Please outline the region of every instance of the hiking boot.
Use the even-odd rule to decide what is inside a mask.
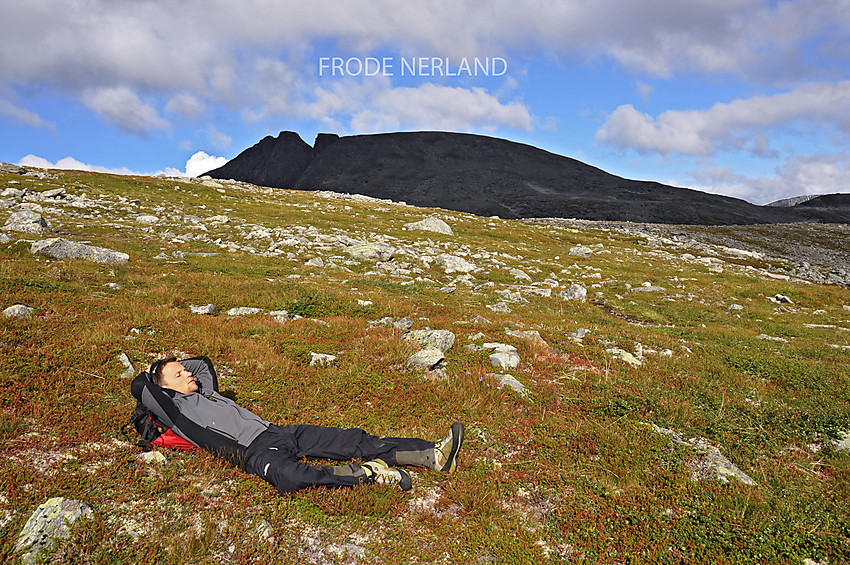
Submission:
[[[373,483],[398,485],[404,491],[409,491],[412,487],[412,480],[410,474],[403,469],[391,468],[381,459],[375,459],[364,463],[360,466],[366,471],[368,481]]]
[[[454,472],[456,468],[457,458],[459,452],[464,438],[464,425],[459,422],[455,422],[451,427],[449,434],[444,438],[436,442],[435,447],[436,460],[435,467],[438,470],[450,473]]]

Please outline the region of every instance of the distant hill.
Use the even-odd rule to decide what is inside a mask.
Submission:
[[[405,132],[341,137],[333,134],[319,134],[312,148],[294,132],[284,131],[276,138],[268,136],[224,165],[206,174],[214,178],[239,180],[271,187],[356,193],[429,207],[437,207],[505,218],[553,217],[660,223],[718,225],[808,221],[848,223],[847,208],[833,209],[828,201],[824,206],[788,207],[757,206],[742,200],[653,182],[624,179],[577,160],[555,154],[524,144],[480,135],[445,132]]]

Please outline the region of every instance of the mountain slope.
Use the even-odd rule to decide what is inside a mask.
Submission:
[[[793,209],[757,206],[739,199],[669,186],[660,183],[625,179],[579,161],[516,142],[478,135],[446,132],[408,132],[340,137],[321,133],[312,149],[294,132],[282,132],[277,138],[267,137],[223,166],[208,173],[213,178],[239,180],[272,187],[356,193],[424,206],[445,208],[485,216],[496,215],[505,218],[555,217],[685,224],[745,224],[802,221],[842,222],[845,215],[828,208]]]

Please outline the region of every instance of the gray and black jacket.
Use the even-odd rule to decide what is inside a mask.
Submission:
[[[245,451],[257,436],[268,429],[270,422],[266,421],[219,393],[217,375],[210,359],[206,355],[179,361],[183,366],[198,378],[199,392],[184,394],[157,386],[147,372],[140,373],[131,383],[131,392],[154,416],[157,420],[196,446],[205,449],[243,467]]]

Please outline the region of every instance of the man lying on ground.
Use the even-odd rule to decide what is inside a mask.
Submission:
[[[209,358],[202,356],[179,361],[172,357],[154,362],[149,369],[136,377],[131,386],[132,393],[159,421],[193,444],[226,459],[275,486],[281,494],[313,486],[330,487],[353,486],[368,483],[396,484],[405,491],[413,486],[409,473],[392,465],[418,466],[453,473],[464,437],[464,424],[454,422],[447,437],[437,442],[414,438],[382,438],[370,435],[358,428],[345,429],[308,425],[277,426],[261,418],[218,392],[217,374]],[[364,460],[339,466],[310,464],[301,460],[305,458],[346,461],[357,459]]]

